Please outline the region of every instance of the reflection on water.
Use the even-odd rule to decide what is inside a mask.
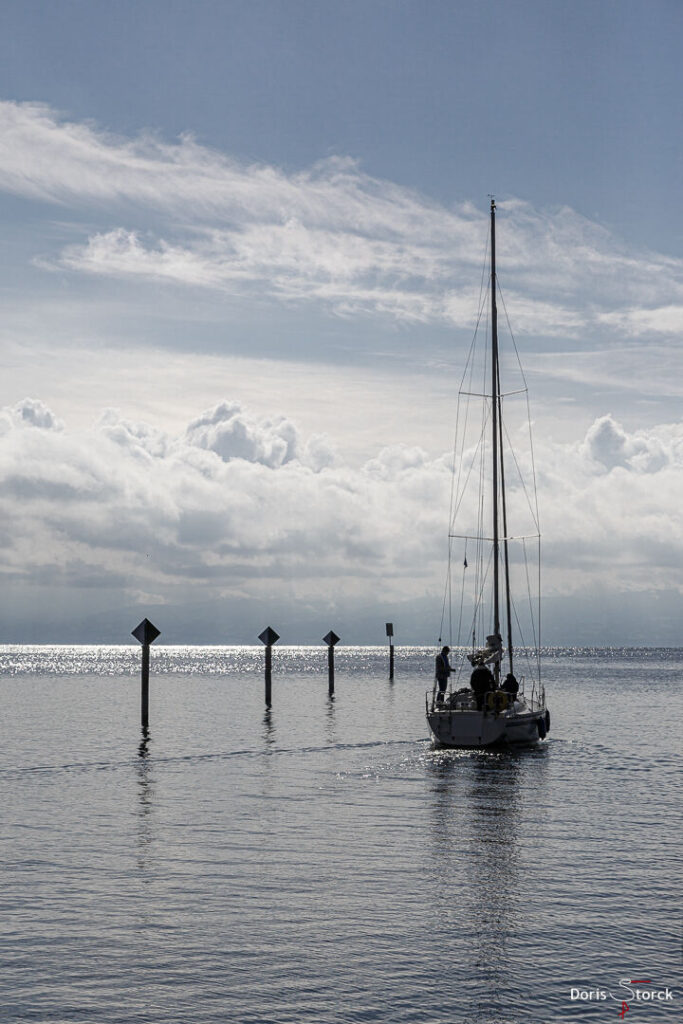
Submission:
[[[145,881],[149,881],[154,837],[154,782],[152,772],[152,763],[149,758],[149,752],[150,734],[148,729],[143,727],[141,741],[138,748],[138,759],[136,763],[137,791],[137,864],[142,876]]]
[[[492,1001],[496,1002],[512,967],[507,948],[509,935],[517,929],[518,860],[518,829],[520,813],[520,797],[519,788],[521,767],[518,753],[486,754],[482,752],[474,759],[470,781],[466,791],[467,819],[469,823],[471,843],[480,852],[467,860],[467,873],[474,898],[469,907],[470,918],[468,931],[473,935],[478,981],[479,1012],[489,1014]]]
[[[149,752],[148,748],[149,744],[150,735],[148,727],[143,726],[141,732],[141,741],[138,750],[139,758],[147,758]]]
[[[334,694],[328,694],[326,705],[325,728],[326,739],[328,743],[333,744],[337,743],[337,735],[335,715],[335,698]]]
[[[263,725],[262,733],[264,744],[264,752],[271,754],[275,751],[276,734],[275,725],[272,708],[268,706],[265,711],[262,719]]]
[[[425,763],[431,794],[432,875],[434,879],[432,917],[439,922],[444,950],[451,948],[453,957],[472,979],[470,991],[471,1020],[491,1021],[492,1015],[510,1013],[510,1006],[503,1004],[499,994],[510,989],[510,977],[515,961],[508,948],[509,940],[522,926],[520,919],[521,868],[519,831],[523,816],[523,789],[532,783],[535,788],[544,774],[535,770],[547,760],[547,747],[534,750],[473,751],[463,750],[432,750]]]

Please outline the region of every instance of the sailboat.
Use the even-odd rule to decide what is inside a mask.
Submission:
[[[445,589],[442,633],[448,605],[449,630],[453,633],[454,568],[462,564],[457,645],[449,647],[460,660],[451,667],[447,651],[439,673],[442,682],[425,695],[426,717],[433,741],[440,746],[474,748],[513,744],[534,744],[545,738],[551,723],[541,676],[540,653],[540,612],[533,600],[540,602],[540,539],[527,386],[512,333],[511,355],[502,356],[498,333],[498,284],[496,270],[496,201],[490,198],[490,264],[488,298],[482,285],[477,325],[458,395],[458,407],[449,529],[448,576]],[[527,456],[515,450],[519,431],[508,429],[504,415],[517,397],[523,400],[529,447]],[[537,595],[531,594],[528,548],[534,551],[538,565]],[[517,603],[513,590],[513,576],[526,584],[528,602]],[[478,343],[483,315],[491,315],[484,345]],[[521,532],[513,534],[511,525],[514,512],[524,521]],[[524,469],[532,476],[532,487],[524,482]],[[460,544],[464,546],[462,563],[456,554]],[[461,631],[467,627],[467,644],[462,643]]]

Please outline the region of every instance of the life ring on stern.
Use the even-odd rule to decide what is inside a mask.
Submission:
[[[487,706],[489,710],[492,710],[498,713],[506,709],[509,701],[509,694],[505,691],[499,690],[488,693],[487,700]]]

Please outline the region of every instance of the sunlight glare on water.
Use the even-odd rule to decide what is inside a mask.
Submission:
[[[224,1022],[476,1022],[480,1024],[616,1019],[617,1007],[570,1000],[571,988],[617,990],[620,977],[641,977],[676,986],[681,944],[673,921],[678,906],[677,837],[681,651],[546,651],[545,676],[553,724],[547,741],[535,748],[515,751],[447,751],[430,746],[424,715],[424,693],[432,684],[433,650],[396,648],[396,681],[389,683],[386,648],[337,648],[336,696],[328,697],[325,648],[274,648],[272,709],[263,708],[263,648],[152,648],[150,736],[144,741],[139,730],[139,648],[131,647],[0,647],[4,713],[0,776],[3,794],[2,1021],[201,1024]],[[680,1011],[680,1003],[637,1007],[643,1019],[675,1021]]]

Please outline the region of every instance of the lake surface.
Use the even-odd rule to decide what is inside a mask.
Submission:
[[[552,720],[548,740],[536,748],[512,753],[433,750],[424,718],[424,693],[433,677],[433,649],[396,648],[396,681],[389,683],[386,648],[337,648],[336,697],[327,695],[326,649],[274,648],[272,710],[264,711],[262,648],[153,648],[149,739],[143,742],[139,724],[139,647],[0,647],[2,844],[0,1019],[4,1021],[180,1024],[352,1022],[502,1024],[616,1020],[627,998],[627,1021],[681,1021],[680,828],[681,650],[553,650],[544,658],[544,678]],[[638,1001],[618,985],[621,980],[650,981],[642,990],[673,990],[673,999]],[[571,998],[571,990],[602,992],[605,999]]]

